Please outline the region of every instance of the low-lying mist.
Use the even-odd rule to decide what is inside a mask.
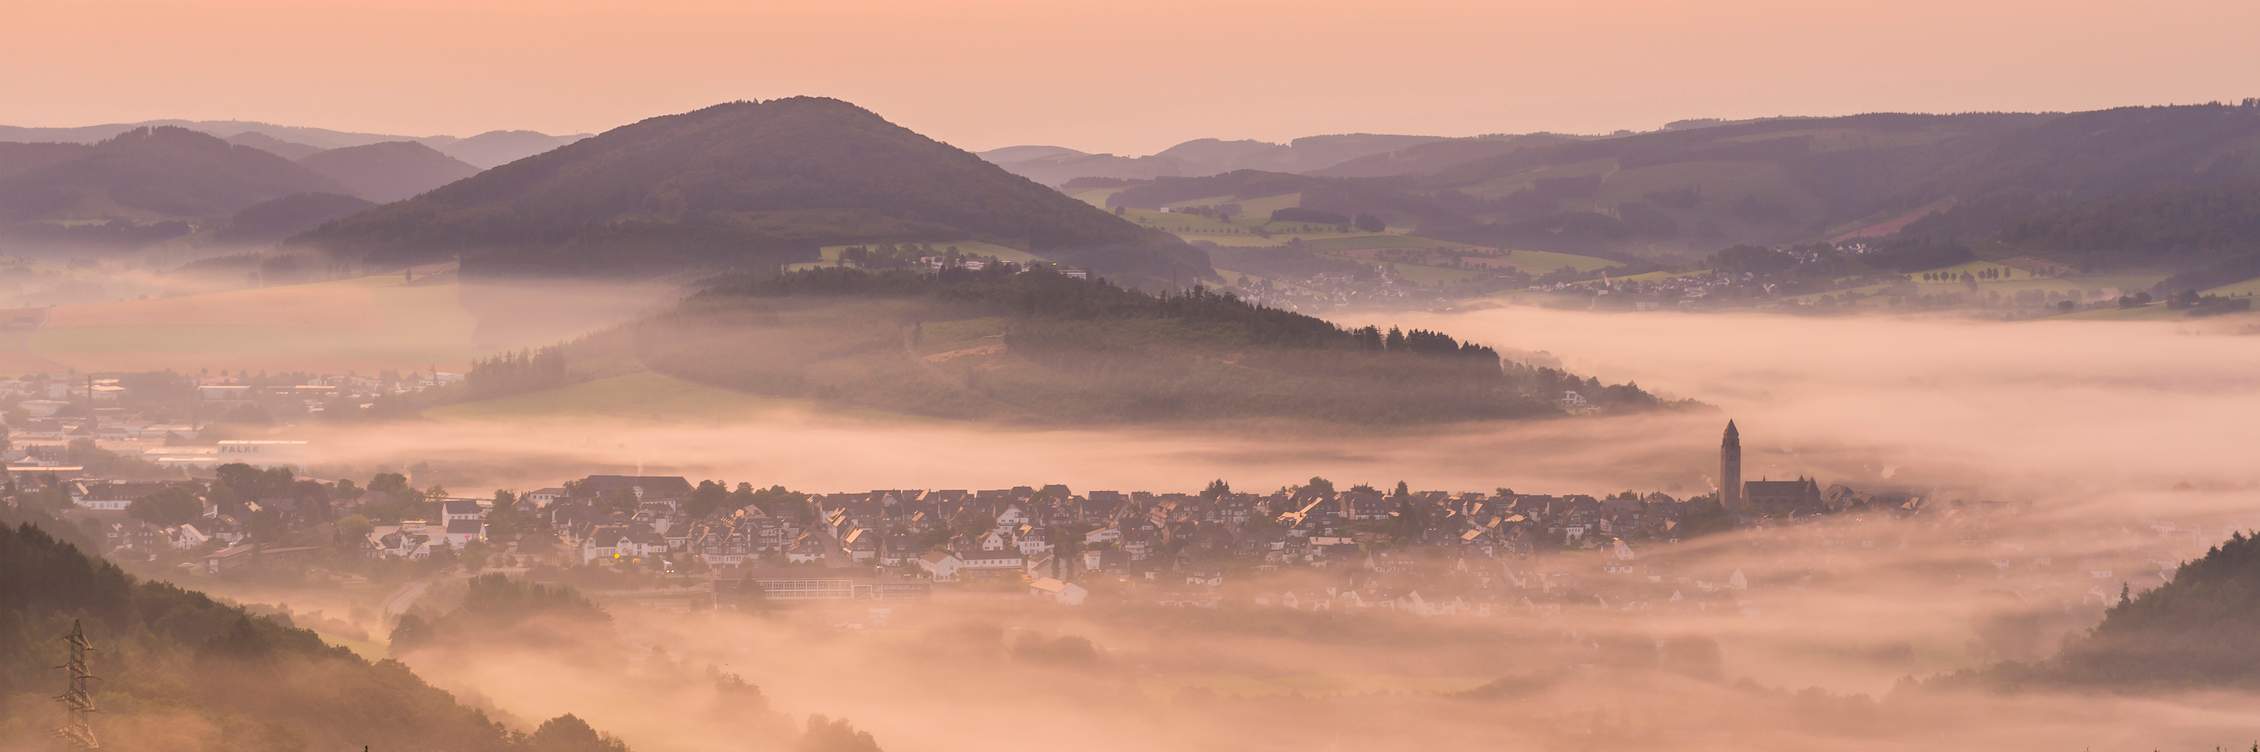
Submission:
[[[2235,323],[1981,323],[1944,319],[1820,319],[1749,315],[1610,314],[1505,308],[1452,314],[1345,314],[1340,321],[1428,327],[1511,351],[1550,351],[1570,369],[1716,405],[1714,411],[1372,430],[1292,423],[1034,430],[828,413],[791,403],[734,404],[709,416],[475,412],[313,434],[328,463],[358,469],[424,463],[428,479],[454,488],[541,487],[592,472],[635,469],[815,491],[989,487],[1057,482],[1086,489],[1191,491],[1215,477],[1248,491],[1324,476],[1336,482],[1595,494],[1635,488],[1691,496],[1712,488],[1719,430],[1730,416],[1743,427],[1746,478],[1815,476],[1824,484],[1911,489],[1930,506],[1910,518],[1845,517],[1640,548],[1638,573],[1583,602],[1534,595],[1494,611],[1425,618],[1385,610],[1320,613],[1255,603],[1349,585],[1358,566],[1236,580],[1217,611],[1108,604],[1103,586],[1083,610],[1048,606],[1011,593],[957,594],[901,605],[686,615],[628,603],[610,605],[626,646],[736,673],[761,686],[778,712],[849,717],[891,750],[1078,749],[1615,749],[1646,745],[1701,749],[2188,748],[2247,745],[2260,733],[2254,696],[2216,691],[2140,695],[1977,692],[1906,683],[2000,661],[2041,659],[2094,623],[2125,586],[2139,593],[2234,530],[2259,526],[2260,342]],[[709,749],[733,744],[729,723],[676,720],[672,702],[590,670],[574,651],[497,649],[410,661],[421,672],[529,719],[577,711],[643,749]],[[1513,560],[1436,561],[1491,576],[1592,585],[1606,550]]]

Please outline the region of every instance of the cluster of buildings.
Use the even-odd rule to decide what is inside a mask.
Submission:
[[[461,374],[434,372],[374,375],[197,376],[167,373],[140,373],[65,377],[39,374],[0,381],[0,419],[4,419],[7,441],[0,448],[0,465],[22,471],[72,472],[83,469],[83,457],[73,457],[70,448],[75,442],[166,469],[206,468],[231,462],[275,465],[304,463],[304,442],[285,440],[210,440],[208,428],[216,422],[255,425],[318,418],[340,409],[366,410],[385,396],[409,394],[460,381]]]
[[[1413,559],[1471,562],[1486,583],[1552,589],[1547,576],[1495,574],[1489,562],[1524,561],[1545,552],[1589,552],[1603,559],[1603,574],[1635,574],[1636,547],[1739,526],[1848,512],[1917,513],[1922,499],[1906,494],[1867,494],[1806,479],[1742,481],[1739,430],[1730,423],[1720,446],[1722,492],[1685,500],[1658,493],[1604,496],[1431,491],[1336,488],[1322,481],[1260,493],[1235,492],[1220,484],[1200,493],[1093,490],[1079,492],[1062,485],[982,489],[893,489],[809,495],[661,476],[595,475],[517,495],[504,525],[493,499],[429,498],[403,487],[382,491],[316,483],[288,498],[261,498],[224,508],[208,500],[217,490],[202,480],[120,484],[35,471],[19,475],[26,485],[58,483],[80,519],[102,531],[105,546],[148,556],[202,555],[201,569],[217,573],[266,556],[308,555],[305,538],[271,534],[256,541],[244,517],[265,514],[284,529],[362,514],[374,523],[345,549],[373,559],[422,560],[484,544],[491,550],[562,565],[706,578],[716,593],[751,593],[776,600],[916,597],[936,587],[1005,587],[1068,603],[1081,603],[1095,580],[1166,584],[1180,601],[1252,573],[1326,569],[1384,572]],[[206,499],[191,522],[159,526],[130,514],[135,502],[171,488]],[[1278,602],[1292,605],[1397,603],[1395,594],[1367,592],[1279,595]],[[1451,610],[1449,600],[1420,607]]]

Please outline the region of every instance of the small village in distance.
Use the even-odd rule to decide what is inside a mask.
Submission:
[[[461,497],[438,487],[419,491],[403,474],[381,473],[364,483],[300,478],[293,473],[303,442],[225,439],[199,450],[152,449],[156,462],[181,466],[181,479],[133,480],[105,476],[84,442],[18,441],[8,457],[8,504],[50,506],[87,532],[111,559],[184,577],[246,578],[327,576],[345,582],[391,582],[499,570],[561,581],[654,607],[772,607],[794,602],[918,599],[941,593],[1018,594],[1064,604],[1105,603],[1211,607],[1230,600],[1295,609],[1395,609],[1427,615],[1552,608],[1595,600],[1631,608],[1753,609],[1751,576],[1730,561],[1675,565],[1654,555],[1686,540],[1723,533],[1754,535],[1837,518],[1923,520],[1945,506],[1965,535],[1975,530],[1988,504],[1941,502],[1913,489],[1863,490],[1810,478],[1744,480],[1740,428],[1729,420],[1719,444],[1716,491],[1684,499],[1662,493],[1568,494],[1336,486],[1324,478],[1256,493],[1215,480],[1198,492],[1077,490],[1058,484],[989,489],[896,489],[819,493],[684,477],[595,474],[537,489]],[[2067,562],[2066,600],[2105,598],[2122,575]],[[27,422],[50,433],[83,434],[69,415],[48,414]],[[263,390],[318,409],[298,388]],[[1872,529],[1842,545],[1879,546]],[[448,375],[400,379],[401,390]],[[26,431],[17,438],[57,438]]]

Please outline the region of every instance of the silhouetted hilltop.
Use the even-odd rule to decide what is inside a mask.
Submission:
[[[1204,255],[1163,232],[1148,230],[1001,170],[967,153],[909,131],[844,101],[803,97],[759,102],[737,102],[642,121],[329,225],[294,242],[376,263],[402,263],[460,254],[471,271],[553,274],[662,274],[705,269],[769,269],[788,262],[815,260],[821,246],[865,242],[987,241],[1022,248],[1050,259],[1128,277],[1188,282],[1210,274]]]

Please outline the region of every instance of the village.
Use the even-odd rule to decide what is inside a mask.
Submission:
[[[41,509],[71,523],[111,560],[169,576],[251,578],[320,574],[350,581],[407,582],[449,571],[513,570],[584,583],[605,593],[677,594],[676,605],[922,599],[938,593],[1011,593],[1055,601],[1207,606],[1234,600],[1296,608],[1406,608],[1425,613],[1477,613],[1602,600],[1620,605],[1750,609],[1750,575],[1732,564],[1688,564],[1657,556],[1684,542],[1720,533],[1787,530],[1815,521],[1952,520],[1952,535],[1984,542],[1982,504],[1943,502],[1915,488],[1860,489],[1808,478],[1743,480],[1739,436],[1731,422],[1720,446],[1715,490],[1688,498],[1628,491],[1602,495],[1337,486],[1323,478],[1261,491],[1236,490],[1220,479],[1200,491],[1076,490],[1060,483],[983,489],[893,489],[815,493],[667,476],[592,474],[539,489],[461,496],[403,473],[379,472],[365,482],[301,477],[317,452],[288,436],[291,424],[383,412],[384,404],[462,385],[462,375],[432,371],[367,375],[145,374],[38,376],[0,382],[0,458],[9,510]],[[2025,565],[2062,571],[2059,601],[2102,601],[2127,577],[2127,562],[2043,562]],[[1840,545],[1883,545],[1865,533]],[[2169,569],[2172,556],[2137,567]]]
[[[530,491],[459,497],[437,487],[419,491],[401,474],[381,473],[364,483],[299,479],[288,465],[250,457],[218,467],[210,478],[126,482],[65,466],[12,465],[4,486],[11,510],[48,510],[82,530],[105,555],[130,567],[190,578],[304,578],[397,582],[496,570],[533,573],[648,605],[775,608],[798,602],[902,601],[946,593],[1015,594],[1071,606],[1087,603],[1211,608],[1227,602],[1305,610],[1384,608],[1430,615],[1546,610],[1596,602],[1638,608],[1754,611],[1751,576],[1731,562],[1668,556],[1682,542],[1716,534],[1767,535],[1819,528],[1821,545],[1866,548],[1895,545],[1889,535],[1985,537],[1986,504],[1936,502],[1910,490],[1867,492],[1811,479],[1741,481],[1739,432],[1730,424],[1719,451],[1723,491],[1682,499],[1660,493],[1568,494],[1336,486],[1323,478],[1263,492],[1240,492],[1219,479],[1197,493],[1074,489],[1058,484],[986,489],[888,489],[841,493],[808,493],[670,476],[593,474]],[[2130,573],[2092,562],[2018,561],[2006,550],[1995,574],[2040,566],[2062,581],[2057,597],[2073,603],[2104,599]],[[1877,520],[1944,526],[1945,531],[1847,526],[1830,533],[1827,523]]]

